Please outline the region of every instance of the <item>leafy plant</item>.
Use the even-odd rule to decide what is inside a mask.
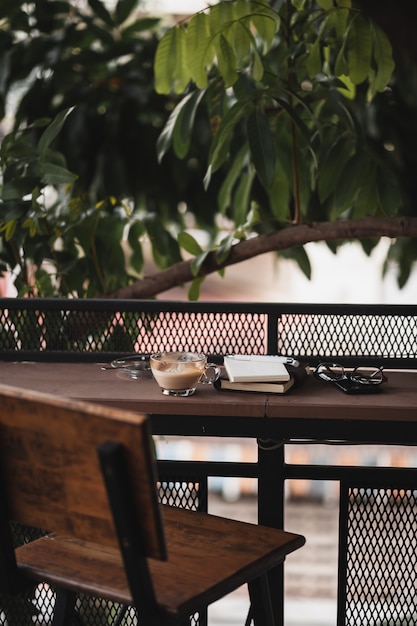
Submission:
[[[81,197],[72,198],[70,194],[71,186],[76,180],[76,176],[67,169],[63,155],[50,147],[72,110],[68,110],[60,113],[44,130],[37,143],[33,143],[33,129],[47,123],[39,121],[33,126],[12,132],[4,138],[0,150],[0,162],[3,175],[1,203],[0,231],[2,235],[1,259],[3,269],[16,268],[15,283],[20,295],[27,293],[39,293],[52,296],[58,291],[65,296],[76,291],[80,295],[105,291],[112,286],[112,277],[116,285],[126,272],[124,254],[120,244],[117,249],[112,234],[118,230],[119,241],[126,222],[119,210],[128,213],[127,209],[109,199],[113,213],[102,211],[103,203],[99,203],[93,207],[83,205]],[[113,269],[113,274],[104,275],[102,268],[109,264]]]
[[[353,216],[381,212],[394,214],[401,199],[393,192],[388,199],[385,190],[395,188],[395,179],[390,169],[367,151],[360,122],[351,101],[356,98],[360,103],[369,103],[376,93],[385,89],[394,67],[389,41],[384,33],[352,6],[350,0],[282,3],[277,11],[273,10],[266,0],[231,0],[194,15],[186,25],[180,24],[167,32],[159,44],[155,60],[156,88],[161,93],[188,91],[175,109],[158,143],[160,160],[171,146],[180,158],[186,151],[184,119],[188,120],[188,137],[196,108],[201,102],[210,104],[213,99],[212,85],[216,84],[216,99],[222,104],[217,109],[216,127],[209,154],[206,184],[210,182],[212,174],[228,161],[230,172],[222,189],[222,210],[232,209],[237,196],[246,203],[245,210],[238,208],[241,223],[246,218],[254,197],[255,180],[246,181],[246,193],[242,199],[239,184],[255,171],[272,219],[302,222],[302,213],[308,213],[314,194],[322,206],[322,213],[335,217],[347,211]],[[365,182],[358,185],[358,171]]]
[[[79,296],[151,297],[173,286],[193,281],[188,297],[197,298],[205,274],[271,249],[282,250],[309,275],[309,261],[302,244],[324,238],[334,250],[347,238],[361,237],[365,251],[370,252],[381,234],[397,237],[388,257],[399,263],[401,285],[406,282],[417,254],[412,240],[404,239],[408,224],[390,221],[392,215],[415,216],[415,166],[416,72],[390,44],[383,32],[350,0],[224,0],[171,27],[139,12],[140,0],[118,0],[112,9],[102,0],[32,0],[3,0],[0,9],[0,116],[9,121],[10,100],[14,100],[14,123],[3,140],[0,153],[0,172],[3,177],[0,198],[0,271],[12,270],[19,294]],[[145,245],[150,249],[159,274],[148,279],[144,274]],[[308,232],[295,228],[310,225]],[[280,233],[284,236],[271,248]]]
[[[384,144],[385,130],[375,126],[376,115],[385,108],[385,101],[393,99],[392,80],[394,62],[391,45],[386,35],[349,0],[298,0],[270,3],[265,0],[229,0],[193,15],[188,22],[179,23],[165,34],[159,44],[155,60],[155,82],[158,93],[183,93],[158,141],[158,154],[161,162],[172,149],[180,158],[187,154],[187,137],[191,137],[196,110],[205,106],[213,131],[205,178],[207,189],[215,172],[226,167],[227,171],[218,198],[219,210],[234,222],[238,240],[242,237],[242,229],[261,233],[304,222],[355,219],[371,216],[395,216],[407,203],[400,181],[401,169],[395,155]],[[305,256],[294,250],[308,275],[309,267]],[[235,240],[229,237],[227,247],[231,250]],[[369,252],[373,245],[368,241],[363,245]]]
[[[203,166],[199,156],[204,153],[200,139],[194,142],[192,161],[185,163],[173,157],[162,166],[158,166],[155,148],[158,135],[172,108],[173,98],[156,96],[153,86],[153,59],[157,43],[156,30],[160,20],[138,14],[138,0],[119,0],[112,11],[100,0],[90,0],[87,4],[62,0],[25,2],[3,2],[0,11],[0,114],[5,115],[8,101],[15,100],[13,128],[3,140],[0,162],[4,185],[0,197],[2,236],[0,251],[1,269],[13,269],[19,295],[26,293],[86,296],[111,292],[141,277],[144,262],[143,239],[148,239],[156,266],[164,268],[182,259],[175,236],[185,220],[177,205],[185,203],[194,210],[198,221],[207,228],[213,228],[214,217],[206,208],[213,203],[213,195],[204,193],[201,178],[195,175]],[[54,152],[49,148],[47,177],[35,168],[34,155],[42,153],[44,125],[72,110],[54,138]],[[59,180],[57,167],[65,164],[65,177]],[[13,193],[9,177],[15,181]],[[25,171],[24,180],[16,182]]]

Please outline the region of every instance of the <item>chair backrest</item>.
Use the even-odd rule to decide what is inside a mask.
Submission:
[[[147,417],[134,413],[82,402],[77,402],[0,385],[0,487],[8,509],[8,518],[26,525],[118,548],[117,536],[97,450],[106,442],[117,443],[122,451],[124,464],[127,470],[131,502],[133,506],[133,518],[141,545],[145,547],[145,556],[161,559],[167,558],[161,513],[156,490],[156,469]]]

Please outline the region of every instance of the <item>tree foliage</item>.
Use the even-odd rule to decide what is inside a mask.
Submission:
[[[185,217],[177,208],[184,202],[190,207],[202,228],[212,229],[214,220],[212,211],[216,190],[205,193],[202,182],[205,135],[204,131],[191,143],[189,158],[185,162],[172,155],[161,166],[157,161],[155,144],[174,102],[173,98],[156,94],[153,85],[153,62],[160,29],[159,19],[140,14],[138,0],[119,0],[111,11],[102,0],[35,0],[29,3],[20,0],[4,1],[0,8],[0,117],[8,121],[8,103],[13,102],[13,125],[2,142],[0,164],[4,185],[1,196],[0,231],[0,268],[13,270],[19,294],[28,293],[86,296],[108,293],[141,277],[144,263],[143,239],[150,240],[155,264],[162,269],[182,259],[176,235],[185,228]],[[51,160],[76,175],[62,180],[45,178],[35,165],[45,126],[70,109],[68,115],[47,156],[47,166],[51,168]],[[10,196],[12,185],[21,195]]]
[[[156,265],[164,272],[191,254],[188,274],[195,279],[189,297],[197,297],[203,275],[224,267],[235,258],[235,247],[256,235],[261,238],[306,224],[338,223],[339,239],[327,238],[332,249],[363,230],[342,228],[353,220],[415,215],[414,145],[417,132],[416,69],[392,47],[385,33],[350,0],[224,0],[167,29],[157,20],[140,13],[138,0],[118,0],[112,10],[101,0],[34,0],[31,4],[18,0],[3,0],[0,10],[0,116],[4,117],[11,94],[17,99],[14,125],[1,144],[0,164],[3,180],[0,198],[0,268],[13,270],[19,292],[85,296],[125,293],[157,295],[158,285],[148,292],[133,287],[143,279],[144,241],[149,241]],[[399,282],[404,285],[417,255],[412,241],[402,238],[394,243],[389,254],[400,266]],[[309,275],[309,261],[302,247],[294,246],[286,254],[292,256]],[[206,234],[204,245],[193,236],[195,228]],[[369,252],[378,239],[372,236],[363,246]]]
[[[184,91],[189,92],[173,112],[167,128],[159,140],[159,159],[163,157],[171,146],[178,155],[177,137],[185,133],[184,118],[188,120],[187,135],[193,132],[193,118],[183,111],[196,103],[209,104],[214,99],[209,87],[216,83],[218,105],[211,121],[215,126],[205,181],[209,184],[212,174],[228,162],[230,169],[222,190],[221,210],[233,210],[242,177],[252,175],[253,185],[247,185],[246,210],[238,209],[243,222],[257,197],[249,191],[260,183],[258,205],[270,219],[300,223],[318,205],[323,217],[335,218],[342,215],[396,214],[401,201],[396,178],[389,163],[375,157],[366,141],[366,127],[361,123],[360,115],[370,108],[376,94],[385,90],[394,68],[390,43],[382,31],[351,5],[350,0],[282,3],[280,10],[274,11],[265,0],[232,0],[215,6],[207,13],[197,13],[186,25],[180,24],[166,33],[159,44],[155,61],[156,89],[162,93]]]
[[[350,0],[297,0],[269,3],[265,0],[232,0],[195,15],[167,32],[159,44],[155,62],[156,88],[160,93],[183,92],[184,97],[174,110],[157,146],[161,162],[171,147],[179,157],[176,138],[184,132],[183,111],[191,101],[206,106],[213,130],[205,181],[208,189],[213,173],[225,166],[227,170],[219,195],[219,210],[238,226],[261,233],[311,221],[358,219],[371,216],[415,215],[415,194],[407,182],[410,172],[406,160],[414,153],[405,148],[407,137],[401,133],[399,120],[392,126],[384,123],[408,99],[410,122],[416,114],[415,98],[405,98],[404,85],[416,81],[416,72],[398,51],[396,72],[391,44],[384,32]],[[399,281],[402,285],[416,258],[413,242],[394,243],[390,256],[401,260],[403,276]],[[308,260],[298,249],[292,253],[309,274]],[[376,242],[364,242],[364,247],[368,253]],[[193,118],[189,117],[188,135],[193,133]],[[214,84],[216,91],[216,108],[212,106]],[[170,58],[169,69],[165,60],[168,49]]]

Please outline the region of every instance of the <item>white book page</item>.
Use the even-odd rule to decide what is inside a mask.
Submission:
[[[229,355],[224,357],[224,367],[231,382],[283,382],[289,380],[290,376],[284,363],[280,357],[267,356],[263,357],[257,355],[253,357],[249,355]]]

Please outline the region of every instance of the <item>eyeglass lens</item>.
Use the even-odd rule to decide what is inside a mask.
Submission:
[[[342,365],[335,363],[329,363],[323,362],[318,365],[316,369],[316,375],[327,382],[339,381],[345,378],[349,378],[353,381],[360,384],[376,385],[381,383],[386,379],[382,371],[382,367],[357,367],[349,373],[347,373]]]
[[[358,367],[351,372],[350,377],[353,381],[364,384],[380,384],[383,382],[384,378],[381,368],[366,368]]]
[[[335,381],[343,379],[346,375],[343,366],[336,363],[320,363],[317,367],[316,372],[319,377],[327,381]]]

